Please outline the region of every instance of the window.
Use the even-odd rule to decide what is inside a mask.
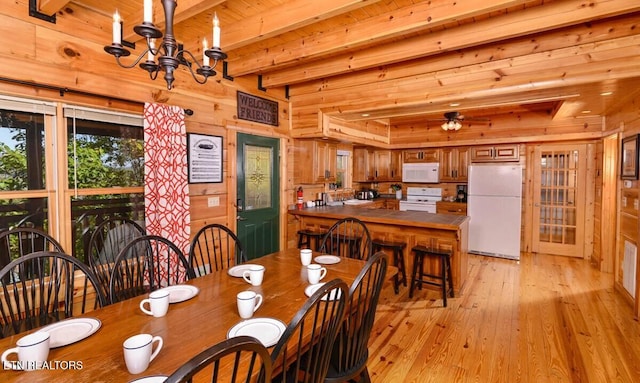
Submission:
[[[141,115],[122,113],[63,105],[64,126],[57,129],[56,120],[57,104],[0,95],[0,231],[20,226],[37,228],[49,232],[62,246],[65,251],[83,260],[93,228],[102,221],[112,217],[125,217],[144,223],[144,167],[143,120]],[[70,220],[71,224],[65,224],[64,220]],[[62,147],[68,150],[58,150]]]
[[[351,182],[349,160],[351,152],[343,150],[337,150],[336,183],[336,188],[341,189],[351,188]]]

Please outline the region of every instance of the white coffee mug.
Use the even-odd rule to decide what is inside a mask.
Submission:
[[[7,350],[2,353],[1,358],[3,365],[3,369],[7,369],[31,371],[42,368],[43,363],[47,361],[50,348],[50,334],[47,332],[39,331],[20,338],[16,344],[18,346]],[[8,356],[13,353],[17,353],[17,360],[9,360]]]
[[[251,318],[253,314],[261,305],[263,301],[263,297],[255,292],[250,290],[246,290],[237,294],[237,305],[239,314],[241,318],[246,319]]]
[[[300,256],[301,262],[303,266],[307,266],[311,263],[312,257],[312,250],[310,249],[301,249],[300,252]]]
[[[327,269],[318,264],[311,264],[307,266],[307,276],[309,283],[314,284],[316,284],[320,282],[325,276],[327,272]]]
[[[168,290],[160,289],[154,291],[149,294],[149,298],[143,299],[140,303],[140,309],[146,314],[151,315],[155,317],[161,317],[165,316],[168,310],[169,306],[169,299],[170,295]],[[144,306],[149,305],[149,310]]]
[[[159,336],[153,336],[150,334],[138,334],[127,339],[123,344],[125,363],[130,374],[138,374],[146,370],[149,364],[159,353],[163,346],[163,339]],[[158,343],[154,351],[153,347],[153,343]]]
[[[249,269],[243,272],[243,279],[249,283],[254,286],[260,286],[263,280],[265,269],[265,267],[261,265],[252,265]]]

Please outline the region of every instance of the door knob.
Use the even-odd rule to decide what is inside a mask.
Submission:
[[[238,215],[237,218],[238,221],[245,221],[248,219],[243,217],[242,217]]]

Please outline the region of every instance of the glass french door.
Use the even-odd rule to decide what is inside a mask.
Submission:
[[[586,145],[559,145],[557,146],[540,146],[535,149],[534,179],[533,238],[532,251],[541,253],[579,257],[584,257],[583,247],[584,237],[585,184],[586,178]]]

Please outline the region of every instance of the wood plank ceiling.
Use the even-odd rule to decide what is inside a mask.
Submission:
[[[350,0],[226,0],[179,0],[176,12],[175,36],[193,53],[201,52],[202,38],[211,40],[212,16],[217,12],[222,28],[222,48],[228,55],[229,74],[235,77],[261,75],[264,88],[288,87],[292,97],[318,93],[322,98],[324,111],[347,120],[373,119],[395,125],[428,119],[440,119],[445,111],[459,110],[468,117],[489,117],[494,113],[506,113],[524,110],[543,110],[560,116],[605,115],[611,106],[640,90],[640,2],[636,0]],[[75,7],[91,10],[104,29],[104,44],[109,42],[111,15],[117,9],[125,21],[125,40],[136,41],[132,28],[142,20],[142,0],[39,0],[40,12],[51,14]],[[154,0],[154,21],[163,29],[164,18],[160,1]],[[613,92],[612,96],[602,96],[602,92]]]

